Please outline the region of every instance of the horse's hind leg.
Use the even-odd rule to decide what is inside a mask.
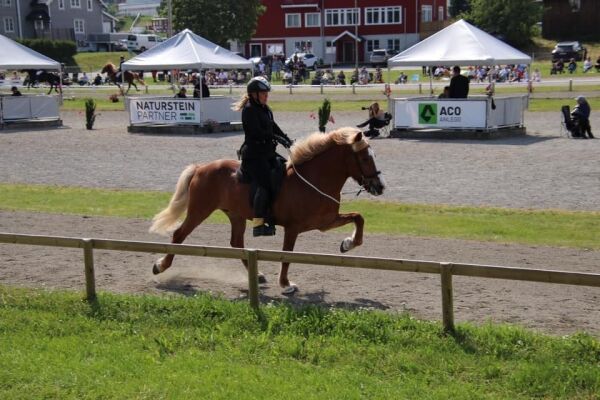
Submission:
[[[212,213],[213,209],[207,209],[195,210],[193,212],[189,211],[184,221],[179,228],[174,231],[171,243],[176,244],[182,243],[189,234]],[[167,255],[159,259],[154,263],[153,272],[155,275],[165,271],[167,269],[172,265],[174,254],[167,254]]]
[[[297,290],[297,286],[293,283],[289,281],[288,277],[289,263],[284,261],[281,266],[279,277],[279,284],[283,289],[283,294],[293,294]],[[298,232],[289,228],[285,229],[284,237],[283,250],[286,251],[293,251],[298,236]]]
[[[230,243],[231,247],[238,248],[244,248],[244,235],[246,227],[246,219],[238,215],[227,212],[231,225],[231,234]],[[258,272],[258,279],[259,283],[267,283],[266,278],[262,272]],[[247,261],[242,259],[243,264],[246,269],[248,268]]]

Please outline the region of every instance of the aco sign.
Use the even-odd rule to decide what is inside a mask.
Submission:
[[[414,128],[423,128],[427,127],[436,128],[485,128],[486,124],[486,113],[487,102],[484,100],[480,101],[472,100],[438,100],[432,99],[424,101],[416,101],[396,102],[396,126],[404,126]]]

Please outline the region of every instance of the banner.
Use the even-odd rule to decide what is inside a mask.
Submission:
[[[175,98],[169,99],[151,99],[137,98],[131,100],[129,105],[130,117],[131,123],[136,124],[144,123],[157,124],[200,124],[200,101],[197,99],[179,99]]]
[[[487,100],[478,101],[456,100],[453,101],[445,100],[430,99],[426,100],[396,102],[396,126],[401,126],[413,128],[486,128]]]

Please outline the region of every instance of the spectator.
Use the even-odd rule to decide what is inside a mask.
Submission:
[[[591,131],[591,127],[589,119],[591,113],[591,109],[587,101],[584,96],[577,96],[576,98],[577,104],[571,113],[571,117],[576,121],[579,128],[579,136],[587,140],[586,133],[590,139],[594,138],[594,137]]]
[[[532,80],[535,82],[541,82],[541,74],[539,70],[539,69],[536,68],[532,76]]]
[[[573,74],[577,69],[577,65],[574,58],[571,58],[571,59],[567,67],[568,70],[570,74]]]
[[[181,87],[179,91],[174,97],[177,98],[187,98],[186,92],[186,88],[185,87]]]
[[[18,89],[16,86],[12,86],[14,87],[11,87],[12,96],[22,96],[22,94]]]
[[[275,75],[275,79],[277,80],[281,79],[281,71],[283,68],[283,64],[279,57],[275,55],[272,65],[272,71],[273,71]]]
[[[97,74],[93,81],[93,85],[97,86],[102,85],[102,78],[100,74]]]
[[[585,59],[583,66],[583,72],[586,73],[590,70],[591,70],[593,66],[590,57],[589,57]]]
[[[337,76],[337,83],[341,85],[346,85],[346,77],[343,70],[340,70],[340,71]]]
[[[200,80],[197,76],[196,81],[194,88],[193,97],[196,98],[200,98],[200,95],[202,98],[206,98],[210,97],[210,91],[205,79],[203,76]]]
[[[600,72],[600,56],[599,56],[596,61],[595,65],[594,66],[597,72]]]
[[[395,82],[395,84],[400,84],[398,83],[406,84],[408,79],[408,76],[402,72],[401,72],[399,76]]]
[[[293,76],[291,70],[287,69],[286,69],[283,75],[283,83],[286,84],[292,84]]]
[[[79,78],[78,83],[81,86],[88,85],[89,83],[89,78],[85,72],[83,72],[83,75]]]
[[[451,78],[449,90],[449,98],[467,98],[469,90],[469,79],[461,74],[460,66],[453,66],[453,77]]]
[[[439,99],[448,98],[449,98],[450,88],[449,86],[445,86],[443,89],[443,91],[438,97]]]

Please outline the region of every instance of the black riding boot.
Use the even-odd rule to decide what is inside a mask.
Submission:
[[[268,216],[268,212],[270,204],[270,196],[268,190],[261,187],[258,187],[255,195],[253,204],[255,213],[253,232],[253,237],[262,236],[271,236],[275,235],[275,226],[270,224],[265,224],[264,219]]]

